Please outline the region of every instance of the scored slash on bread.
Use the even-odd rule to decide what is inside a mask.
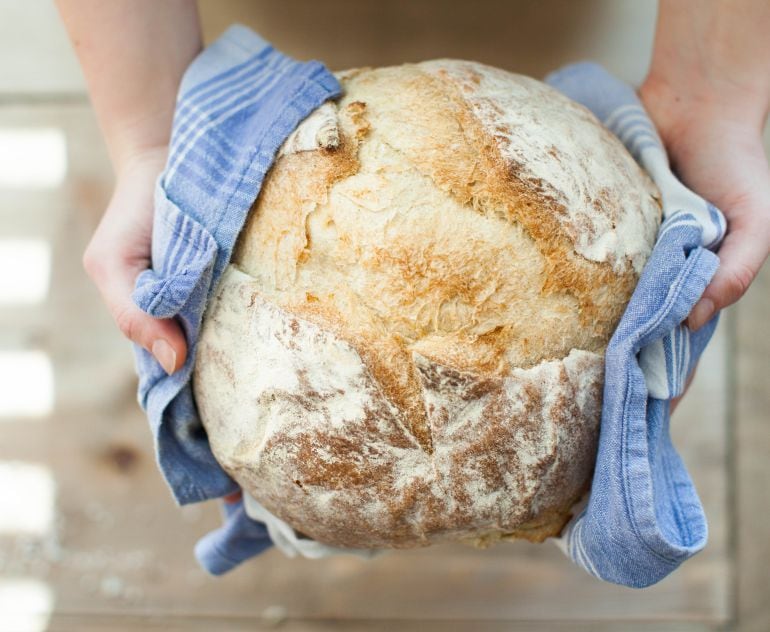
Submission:
[[[339,102],[324,104],[287,139],[240,236],[234,255],[205,317],[194,375],[195,397],[214,452],[222,467],[266,508],[311,538],[337,546],[360,548],[411,547],[451,539],[487,542],[515,536],[538,541],[560,532],[572,505],[589,488],[601,411],[603,351],[629,299],[652,246],[661,214],[656,189],[620,143],[584,109],[538,81],[471,62],[439,60],[420,64],[340,72],[344,93]]]

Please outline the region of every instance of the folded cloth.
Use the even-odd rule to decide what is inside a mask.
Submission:
[[[135,303],[153,317],[178,319],[183,328],[188,344],[187,360],[182,368],[169,377],[151,354],[135,344],[134,349],[139,382],[138,399],[149,418],[158,465],[179,505],[220,497],[238,490],[238,485],[223,471],[213,456],[193,400],[190,380],[196,355],[196,345],[205,306],[230,258],[238,234],[280,146],[301,121],[325,101],[341,93],[336,78],[319,62],[300,63],[282,54],[250,30],[236,24],[195,59],[183,77],[176,106],[167,165],[156,183],[152,249],[152,268],[138,276],[133,297]],[[271,545],[266,528],[251,521],[240,503],[236,508],[225,506],[225,527],[199,542],[195,552],[199,562],[211,573],[220,573]]]
[[[254,520],[246,513],[243,499],[236,502],[223,502],[220,507],[224,525],[207,534],[195,544],[195,556],[203,568],[213,575],[221,575],[248,559],[271,547],[273,543],[265,524]]]
[[[657,581],[702,546],[705,540],[705,520],[692,484],[668,439],[668,399],[681,392],[682,385],[714,328],[715,321],[694,335],[679,325],[715,271],[716,257],[701,246],[716,244],[725,227],[717,211],[679,185],[672,176],[656,134],[632,90],[593,65],[579,65],[549,77],[554,86],[594,111],[629,147],[662,189],[666,220],[655,251],[607,353],[607,377],[598,462],[592,492],[586,510],[570,523],[560,543],[574,561],[599,578],[639,587]],[[159,466],[179,505],[220,497],[239,488],[215,461],[196,410],[189,384],[203,311],[227,263],[241,227],[280,146],[303,118],[341,90],[336,80],[319,62],[299,63],[279,53],[250,30],[235,25],[196,58],[183,79],[175,115],[168,162],[157,183],[151,269],[138,277],[133,300],[147,313],[162,318],[176,317],[185,329],[189,351],[184,368],[168,377],[150,354],[135,346],[140,400],[150,419]],[[223,505],[223,526],[199,540],[194,552],[200,564],[212,574],[221,574],[276,543],[285,553],[317,557],[342,551],[367,556],[372,552],[334,549],[301,537],[245,494],[243,501]]]
[[[660,138],[633,90],[593,63],[571,65],[546,77],[546,82],[589,109],[619,138],[656,183],[661,192],[664,218],[654,247],[633,296],[605,352],[605,386],[598,452],[589,500],[580,513],[568,524],[558,543],[574,562],[598,578],[632,587],[646,587],[660,580],[705,546],[708,526],[696,490],[669,437],[669,400],[682,393],[688,377],[716,327],[717,317],[696,332],[690,332],[682,323],[707,286],[718,265],[718,257],[707,249],[717,246],[725,232],[725,220],[719,210],[683,186],[671,172]]]

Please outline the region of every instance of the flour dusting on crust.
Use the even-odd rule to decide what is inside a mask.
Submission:
[[[598,125],[575,124],[584,121],[597,121],[590,112],[540,81],[474,62],[451,60],[436,60],[417,64],[432,75],[450,79],[457,85],[476,116],[497,142],[502,153],[525,177],[541,186],[543,194],[554,198],[564,209],[563,224],[574,241],[576,251],[589,260],[611,263],[617,270],[622,269],[625,259],[629,259],[638,275],[649,255],[657,228],[656,189],[627,152],[618,148],[620,141]]]
[[[594,353],[574,351],[564,360],[547,362],[504,378],[492,378],[450,369],[415,353],[433,440],[433,454],[427,452],[409,432],[403,413],[384,396],[358,353],[347,341],[264,300],[252,278],[230,266],[207,313],[194,376],[197,398],[214,453],[224,468],[266,508],[308,536],[331,545],[361,548],[413,547],[449,539],[475,538],[482,534],[528,533],[541,505],[564,512],[579,498],[592,468],[602,381],[602,358]],[[558,532],[563,521],[529,534],[538,540]],[[247,351],[236,357],[226,351],[235,345]]]
[[[538,541],[558,533],[590,484],[601,413],[603,351],[623,312],[651,248],[660,214],[654,187],[621,145],[584,109],[536,81],[474,63],[442,60],[387,68],[354,70],[338,74],[344,94],[309,116],[286,142],[264,183],[203,323],[193,381],[196,400],[217,461],[263,506],[307,536],[325,544],[355,548],[406,548],[447,540],[470,540],[482,544],[515,537]]]

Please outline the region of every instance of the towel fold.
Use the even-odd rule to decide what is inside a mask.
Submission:
[[[718,266],[718,257],[707,248],[717,246],[725,232],[725,221],[719,210],[683,186],[670,171],[666,155],[654,127],[633,90],[595,64],[581,62],[547,76],[546,82],[588,108],[621,140],[659,187],[662,196],[664,220],[659,230],[654,249],[625,312],[605,352],[605,385],[597,460],[588,504],[564,529],[559,544],[574,562],[599,579],[633,587],[644,587],[657,582],[706,545],[707,523],[695,487],[669,436],[669,400],[682,393],[688,377],[716,327],[717,317],[696,332],[690,332],[683,322],[707,286]]]

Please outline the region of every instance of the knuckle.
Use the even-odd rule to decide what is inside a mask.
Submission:
[[[83,267],[87,274],[94,280],[101,277],[103,272],[103,265],[102,260],[95,252],[89,245],[83,253],[81,261]]]
[[[138,333],[138,324],[133,309],[129,306],[124,306],[114,312],[114,319],[121,333],[127,338],[133,341],[137,341],[136,337]]]
[[[744,264],[737,264],[728,272],[728,282],[730,290],[730,298],[734,301],[743,296],[750,286],[754,278],[754,271],[748,266]]]

